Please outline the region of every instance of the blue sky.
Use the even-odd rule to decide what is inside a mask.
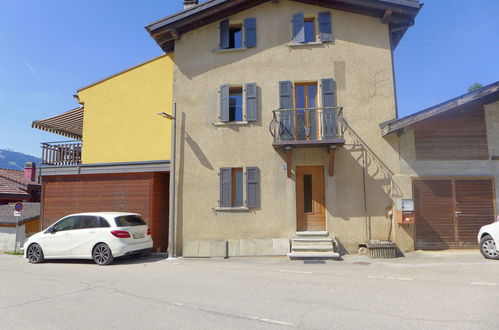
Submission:
[[[148,35],[144,28],[146,24],[182,9],[182,0],[151,0],[145,1],[103,0],[44,0],[28,0],[18,1],[0,0],[0,148],[14,150],[39,156],[39,142],[64,140],[60,136],[31,128],[31,122],[64,112],[78,105],[72,96],[78,88],[161,54],[161,50]],[[400,115],[410,114],[464,93],[471,84],[478,81],[485,85],[499,80],[499,0],[427,0],[414,25],[407,33],[394,53],[399,110]]]

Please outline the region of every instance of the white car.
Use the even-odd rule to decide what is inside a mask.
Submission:
[[[499,216],[494,223],[488,225],[482,226],[480,230],[478,235],[478,239],[480,250],[482,254],[485,258],[490,259],[499,260]]]
[[[45,230],[29,237],[24,244],[24,256],[32,263],[40,263],[47,259],[93,259],[98,265],[106,265],[111,263],[115,257],[126,256],[139,256],[152,250],[153,243],[150,230],[139,214],[118,212],[97,212],[95,213],[82,213],[69,215],[61,219]]]

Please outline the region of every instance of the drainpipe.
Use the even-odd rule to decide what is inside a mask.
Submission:
[[[172,137],[173,150],[172,155],[170,163],[170,170],[169,187],[170,191],[169,206],[170,213],[169,211],[168,240],[168,254],[169,258],[176,258],[175,239],[175,196],[175,183],[176,161],[176,103],[173,103],[173,116],[166,113],[167,112],[162,112],[156,113],[163,117],[172,121],[172,129],[171,133]]]
[[[170,194],[171,192],[170,201],[170,208],[169,235],[170,233],[169,242],[169,256],[174,258],[176,257],[175,240],[175,235],[176,231],[175,224],[175,213],[176,197],[175,190],[176,184],[175,180],[176,176],[176,126],[176,102],[173,105],[173,117],[172,122],[173,130],[172,128],[173,142],[173,149],[172,158],[173,164],[171,165],[170,178]]]

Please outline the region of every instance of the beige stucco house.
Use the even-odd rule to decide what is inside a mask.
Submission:
[[[370,240],[394,240],[402,252],[415,248],[409,224],[398,224],[392,209],[404,192],[392,179],[400,171],[398,134],[381,135],[379,124],[397,118],[392,53],[405,32],[412,24],[421,6],[418,0],[288,1],[209,0],[199,4],[191,0],[185,10],[150,24],[146,29],[166,52],[175,52],[173,101],[176,105],[176,169],[175,232],[176,254],[187,256],[221,256],[276,255],[307,256],[311,253],[334,256],[339,252],[355,252]]]

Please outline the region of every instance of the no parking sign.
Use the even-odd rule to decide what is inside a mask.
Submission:
[[[15,207],[14,216],[21,216],[21,211],[23,208],[23,204],[19,202],[17,204],[16,202],[14,209]]]

